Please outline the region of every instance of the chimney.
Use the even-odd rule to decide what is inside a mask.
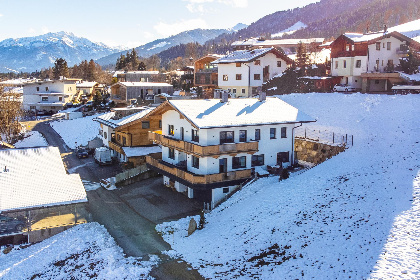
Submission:
[[[229,93],[225,91],[223,93],[222,91],[222,95],[221,102],[223,103],[227,103],[228,101],[228,99]]]
[[[260,92],[259,95],[259,101],[262,102],[266,100],[266,92]]]

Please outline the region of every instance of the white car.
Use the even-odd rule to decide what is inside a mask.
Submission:
[[[337,84],[333,87],[333,91],[336,92],[342,91],[347,92],[352,92],[356,90],[354,87],[348,85],[342,84]]]

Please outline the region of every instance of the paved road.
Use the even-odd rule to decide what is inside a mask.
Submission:
[[[159,265],[152,270],[151,275],[158,279],[183,279],[187,280],[199,279],[203,279],[199,273],[182,260],[177,260],[171,259],[161,253],[161,251],[172,249],[155,230],[156,223],[148,219],[141,213],[141,209],[137,209],[129,204],[126,196],[124,200],[115,192],[109,191],[99,187],[98,189],[87,192],[88,200],[88,207],[94,221],[98,222],[104,226],[128,256],[141,257],[146,258],[150,254],[157,254],[162,261]],[[38,121],[25,123],[33,130],[39,131],[46,139],[49,145],[58,147],[62,155],[63,160],[68,170],[80,174],[82,180],[99,183],[100,179],[112,177],[121,170],[115,166],[99,166],[94,162],[92,158],[84,159],[78,159],[71,149],[69,149],[65,143],[57,133],[51,128],[47,122],[42,122]],[[122,190],[122,194],[127,193]]]

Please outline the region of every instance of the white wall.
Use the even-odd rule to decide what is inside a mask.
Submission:
[[[393,60],[394,66],[397,66],[399,63],[399,55],[397,54],[397,50],[403,42],[393,37],[389,37],[391,38],[386,38],[379,40],[380,44],[380,50],[376,50],[376,43],[368,45],[369,58],[368,65],[368,72],[375,72],[376,60],[379,60],[379,72],[385,72],[384,67],[386,67],[389,60]],[[391,49],[387,51],[387,42],[391,42]]]

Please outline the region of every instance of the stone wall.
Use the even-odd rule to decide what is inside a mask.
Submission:
[[[297,160],[302,160],[308,162],[315,163],[313,164],[318,164],[332,157],[345,150],[345,146],[335,146],[308,140],[300,139],[295,139],[295,148],[296,156]]]

